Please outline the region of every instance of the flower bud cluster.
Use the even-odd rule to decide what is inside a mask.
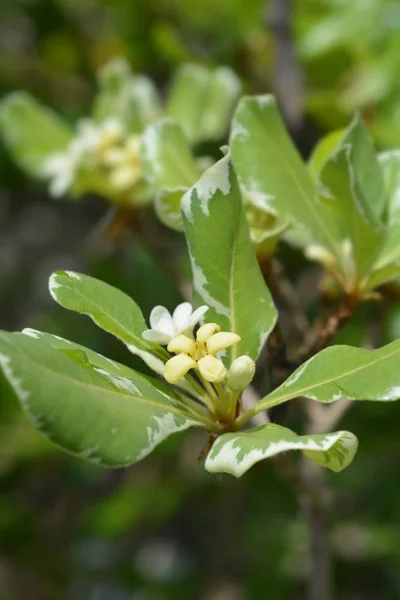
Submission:
[[[240,394],[251,382],[255,373],[255,363],[249,356],[245,355],[234,358],[228,369],[221,358],[227,350],[242,340],[236,333],[223,331],[217,323],[207,323],[200,326],[194,335],[194,329],[207,311],[208,306],[202,306],[194,311],[190,303],[181,303],[171,315],[167,309],[157,305],[152,311],[150,317],[151,328],[143,332],[143,337],[149,342],[165,345],[172,356],[165,363],[163,374],[168,383],[182,387],[186,385],[200,387],[202,400],[218,418],[227,421],[234,419]]]
[[[110,118],[99,124],[90,119],[82,119],[78,124],[77,133],[68,146],[64,151],[52,155],[45,166],[43,174],[50,179],[50,193],[56,198],[68,193],[100,192],[113,198],[128,196],[142,180],[144,176],[140,156],[141,137],[137,135],[126,136],[121,122],[114,118]]]

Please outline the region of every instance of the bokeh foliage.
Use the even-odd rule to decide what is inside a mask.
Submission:
[[[6,382],[0,381],[0,597],[9,600],[86,599],[257,599],[272,598],[303,598],[306,534],[293,493],[269,465],[261,464],[238,482],[205,474],[201,465],[193,466],[205,440],[200,433],[167,441],[147,462],[126,470],[108,473],[62,454],[38,435],[19,411]],[[275,66],[279,45],[276,35],[265,23],[269,4],[259,0],[134,0],[19,0],[0,4],[0,95],[22,88],[28,90],[73,121],[87,112],[94,91],[94,72],[111,57],[126,56],[136,71],[151,75],[163,93],[176,67],[189,60],[212,66],[225,63],[236,69],[248,93],[275,91]],[[172,309],[180,300],[169,266],[185,274],[188,270],[182,239],[149,217],[153,244],[162,241],[167,253],[165,266],[158,263],[141,234],[105,242],[104,204],[95,198],[76,205],[51,202],[42,189],[26,179],[1,148],[0,153],[0,326],[15,330],[27,325],[68,337],[136,368],[139,364],[127,351],[84,319],[57,308],[46,295],[47,275],[56,268],[83,270],[124,290],[136,299],[146,315],[157,302]],[[360,110],[379,148],[400,146],[399,61],[400,4],[389,0],[368,0],[364,2],[297,0],[293,3],[294,43],[306,83],[302,130],[295,135],[303,155],[323,133],[347,125],[354,110]],[[396,534],[400,522],[398,467],[398,406],[362,403],[352,409],[341,424],[364,440],[352,468],[333,479],[332,537],[339,598],[396,598],[400,588],[400,556]],[[340,343],[361,344],[372,336],[377,346],[399,337],[400,321],[395,297],[389,309],[369,303],[360,308],[351,323],[340,334]],[[314,272],[294,250],[283,245],[280,256],[292,280],[308,302],[307,286],[314,285]],[[287,419],[296,424],[301,415],[293,408]],[[211,144],[203,151],[217,157],[218,145]],[[316,309],[312,302],[307,306],[311,317]]]

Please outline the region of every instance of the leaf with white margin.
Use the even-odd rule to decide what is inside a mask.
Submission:
[[[187,138],[192,142],[196,141],[202,136],[199,130],[207,94],[210,76],[210,70],[201,65],[197,64],[183,64],[176,72],[165,105],[165,114],[179,122]]]
[[[157,91],[151,80],[147,77],[133,74],[132,70],[127,60],[123,58],[118,58],[108,62],[98,73],[97,77],[98,83],[98,91],[94,101],[92,113],[94,118],[100,122],[114,116],[124,123],[128,133],[141,132],[145,126],[157,118],[161,113],[161,106]]]
[[[172,118],[164,118],[147,127],[143,134],[141,144],[141,157],[146,176],[149,182],[159,188],[165,188],[190,187],[198,179],[200,172],[180,124]]]
[[[269,291],[260,272],[250,235],[237,179],[232,166],[229,153],[224,158],[208,169],[185,195],[181,205],[193,276],[193,294],[195,305],[208,304],[207,322],[217,322],[223,331],[230,331],[236,333],[241,337],[241,341],[230,349],[229,354],[232,359],[242,354],[248,354],[251,358],[256,359],[276,321],[276,310]]]
[[[198,64],[185,64],[178,69],[168,96],[165,109],[165,114],[177,120],[181,125],[185,134],[191,143],[195,143],[209,139],[221,139],[227,130],[231,116],[241,90],[241,84],[235,73],[229,67],[223,66],[213,70]]]
[[[336,149],[325,162],[320,172],[321,196],[337,215],[343,231],[343,239],[351,241],[352,253],[355,266],[349,269],[354,271],[354,276],[359,280],[369,274],[381,251],[385,238],[385,227],[382,219],[386,206],[386,196],[381,168],[375,154],[374,149],[367,132],[360,118],[356,116],[344,133]],[[348,261],[343,260],[346,269]]]
[[[368,275],[373,264],[376,260],[381,249],[384,238],[383,224],[379,224],[378,218],[373,212],[365,195],[353,162],[354,149],[350,143],[344,143],[345,137],[338,149],[325,163],[320,175],[320,180],[322,184],[321,197],[325,197],[325,201],[336,215],[342,231],[342,238],[351,242],[351,260],[343,258],[344,270],[349,270],[351,275],[359,280]]]
[[[147,327],[141,311],[137,304],[125,293],[104,282],[89,276],[69,271],[59,271],[52,274],[49,281],[49,289],[54,300],[67,309],[88,315],[98,326],[120,339],[132,353],[137,355],[152,369],[159,374],[163,374],[165,361],[169,359],[169,355],[161,346],[148,342],[142,338],[142,334]]]
[[[381,225],[381,218],[386,206],[386,198],[384,182],[382,171],[371,140],[365,126],[357,114],[350,124],[340,142],[339,146],[348,148],[349,159],[351,167],[351,173],[352,185],[357,195],[358,202],[357,206],[360,212],[371,225],[379,228]]]
[[[288,134],[273,96],[263,96],[245,97],[240,100],[233,119],[230,140],[230,144],[239,181],[244,188],[247,195],[256,197],[258,206],[264,205],[265,211],[278,213],[283,220],[287,220],[306,231],[308,235],[315,243],[329,249],[334,256],[339,256],[340,233],[334,221],[328,217],[328,211],[317,199],[316,186]]]
[[[203,139],[222,139],[228,129],[232,114],[241,92],[241,82],[233,70],[225,66],[220,66],[211,73],[204,109],[201,122],[199,129]]]
[[[43,105],[25,92],[14,92],[3,99],[0,105],[0,130],[6,146],[18,164],[27,172],[35,177],[44,177],[44,166],[50,155],[62,151],[67,147],[73,136],[73,132],[66,122],[50,109]]]
[[[128,62],[125,58],[120,57],[107,62],[96,74],[98,90],[93,102],[92,113],[93,118],[99,122],[103,121],[109,117],[122,117],[127,100],[127,89],[132,77],[132,71]]]
[[[125,466],[138,461],[146,456],[162,441],[171,434],[195,426],[202,426],[188,412],[183,410],[173,398],[161,392],[140,377],[136,379],[117,376],[104,369],[95,367],[88,362],[77,360],[66,353],[51,347],[48,342],[21,334],[1,332],[0,337],[0,367],[20,401],[23,409],[36,428],[65,450],[85,459],[110,467]]]
[[[206,470],[210,472],[224,472],[239,477],[249,470],[253,465],[262,460],[290,450],[299,450],[319,465],[337,472],[341,471],[351,463],[357,450],[358,442],[355,435],[346,431],[315,435],[298,435],[290,429],[274,424],[269,424],[257,428],[241,432],[222,434],[214,443],[207,457],[205,464]]]
[[[206,423],[208,422],[208,411],[200,404],[194,401],[170,386],[167,385],[165,381],[156,379],[147,375],[137,372],[126,366],[101,355],[88,348],[56,335],[29,328],[22,330],[22,334],[46,343],[52,348],[64,352],[67,356],[80,362],[88,362],[91,366],[99,368],[121,379],[140,380],[156,388],[157,390],[171,398],[186,411],[192,412],[195,418],[198,418]]]
[[[160,117],[162,111],[161,102],[156,87],[151,79],[142,75],[136,75],[132,82],[130,91],[133,111],[132,112],[133,118],[129,124],[132,131],[136,125],[135,130],[140,133],[148,125]]]
[[[354,400],[394,401],[400,399],[400,340],[397,340],[376,350],[368,350],[361,348],[340,345],[327,348],[310,359],[302,365],[279,387],[260,401],[255,407],[255,413],[298,397],[306,397],[322,403],[330,403],[343,398]]]
[[[155,211],[158,217],[163,224],[172,229],[179,232],[184,231],[181,212],[181,201],[188,188],[186,187],[180,187],[173,190],[163,190],[158,193],[154,201],[154,205]]]
[[[155,188],[157,193],[155,204],[156,211],[161,221],[168,226],[178,231],[183,231],[183,226],[180,211],[180,201],[186,190],[195,183],[200,174],[187,140],[178,122],[171,118],[165,118],[147,127],[143,134],[141,142],[141,158],[146,178]]]

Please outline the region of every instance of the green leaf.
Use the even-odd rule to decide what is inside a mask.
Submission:
[[[140,133],[147,126],[161,116],[161,104],[156,87],[150,78],[142,75],[136,75],[132,83],[130,91],[132,100],[133,116],[131,123],[131,128]]]
[[[308,162],[308,169],[314,181],[318,181],[320,173],[327,159],[334,153],[341,141],[345,133],[345,129],[339,129],[328,134],[321,139],[314,148],[312,153]]]
[[[351,463],[355,455],[358,444],[357,438],[351,433],[346,431],[316,435],[299,435],[287,428],[274,424],[270,424],[246,431],[235,433],[227,433],[220,436],[214,443],[206,459],[205,468],[211,472],[225,472],[239,478],[256,463],[262,460],[290,450],[301,450],[303,454],[317,463],[334,471],[339,472]]]
[[[130,133],[140,133],[144,127],[157,118],[161,112],[161,106],[155,86],[147,77],[134,75],[128,62],[122,57],[109,62],[98,72],[98,92],[95,99],[92,112],[94,118],[100,122],[110,117],[116,117],[122,121]]]
[[[194,300],[196,305],[207,304],[210,308],[207,314],[207,321],[218,323],[223,330],[234,332],[241,336],[241,342],[232,348],[232,357],[242,354],[247,354],[256,359],[276,321],[276,311],[269,292],[259,269],[251,239],[238,183],[229,154],[204,173],[196,184],[187,192],[182,200],[183,221],[189,250],[193,276]]]
[[[6,97],[0,104],[0,129],[6,146],[17,163],[33,177],[44,177],[44,165],[51,154],[62,151],[67,147],[73,136],[73,132],[66,122],[49,109],[25,92],[15,92]]]
[[[186,64],[178,69],[166,103],[165,114],[177,120],[181,125],[186,136],[192,143],[210,139],[220,139],[226,132],[233,109],[239,95],[241,86],[239,80],[232,70],[227,67],[222,67],[212,70],[197,64]]]
[[[0,336],[0,365],[5,376],[16,393],[25,412],[34,425],[51,440],[66,450],[86,459],[111,467],[129,465],[145,457],[163,440],[171,434],[200,424],[173,399],[162,393],[142,378],[128,378],[115,375],[104,369],[95,367],[89,363],[72,359],[63,351],[52,348],[47,341],[32,338],[22,334],[11,334],[3,332]]]
[[[305,229],[309,237],[316,243],[328,249],[335,256],[339,255],[338,243],[340,239],[339,233],[335,231],[335,223],[328,217],[326,209],[316,198],[316,188],[306,167],[293,144],[288,134],[276,105],[275,99],[271,96],[258,96],[254,97],[245,97],[240,101],[233,120],[230,142],[239,180],[248,195],[256,197],[258,206],[263,205],[268,212],[278,212],[283,221],[287,220],[295,225]]]
[[[375,265],[374,265],[376,273],[371,276],[369,284],[370,290],[376,278],[380,283],[393,279],[394,273],[399,268],[400,256],[400,230],[399,226],[400,216],[400,151],[397,149],[382,152],[378,157],[383,175],[387,200],[387,206],[386,215],[388,226],[388,230],[385,236],[384,242]]]
[[[382,172],[371,141],[367,131],[360,118],[356,116],[348,128],[340,143],[340,146],[348,149],[349,163],[351,167],[352,185],[357,194],[357,206],[364,218],[373,226],[379,228],[381,225],[381,218],[386,206],[386,197]]]
[[[335,346],[327,348],[310,359],[296,370],[284,383],[256,405],[257,412],[282,403],[293,398],[303,396],[324,403],[330,403],[342,398],[353,400],[393,401],[400,398],[400,372],[399,368],[400,352],[400,339],[379,349],[371,350],[347,346]]]
[[[121,115],[125,109],[129,94],[128,89],[129,83],[132,78],[132,72],[129,63],[123,58],[118,58],[108,62],[106,65],[97,72],[97,77],[98,91],[94,100],[92,110],[92,115],[94,119],[100,122],[111,116]]]
[[[180,201],[185,191],[194,184],[200,174],[187,140],[179,124],[171,118],[167,118],[147,127],[142,137],[142,146],[141,156],[146,178],[156,189],[157,193],[155,205],[157,213],[161,221],[168,226],[181,232],[183,228],[180,212]]]
[[[57,271],[50,277],[49,286],[50,292],[55,301],[65,308],[87,315],[100,327],[118,338],[126,345],[131,352],[142,358],[147,365],[158,373],[163,373],[164,363],[170,357],[160,346],[148,342],[142,338],[142,333],[147,327],[141,311],[135,302],[123,292],[101,281],[89,276],[69,271]]]
[[[179,187],[191,187],[198,178],[200,173],[195,161],[187,140],[178,122],[170,118],[162,119],[146,128],[142,138],[142,160],[147,179],[154,185],[159,188],[173,189]]]
[[[394,149],[379,154],[378,157],[379,162],[382,169],[386,193],[388,198],[387,209],[388,221],[389,225],[396,224],[400,221],[400,149]]]
[[[370,270],[380,251],[384,237],[383,232],[383,226],[377,219],[370,209],[368,201],[364,195],[352,157],[352,145],[344,143],[325,163],[320,176],[320,181],[322,185],[321,195],[336,215],[342,230],[342,238],[344,242],[348,240],[351,244],[351,259],[346,261],[344,254],[342,259],[343,269],[348,271],[357,280],[362,279]]]
[[[182,198],[188,188],[184,187],[180,187],[172,190],[164,190],[159,192],[156,196],[154,202],[154,207],[157,215],[162,223],[176,231],[183,232],[183,225],[180,207]]]
[[[150,379],[142,374],[135,372],[130,368],[122,364],[105,357],[90,349],[59,336],[40,331],[35,329],[25,328],[21,333],[34,339],[39,339],[42,343],[46,342],[51,348],[61,351],[72,357],[72,352],[77,352],[84,353],[85,357],[82,362],[87,362],[93,366],[106,370],[110,373],[117,376],[141,378],[145,381]],[[154,384],[159,383],[158,381],[154,380]]]
[[[209,71],[204,66],[193,64],[187,64],[180,67],[177,71],[165,105],[165,114],[179,122],[186,136],[191,142],[196,141],[201,137],[200,131],[200,126],[206,98],[209,81]]]
[[[204,139],[222,139],[229,127],[230,120],[241,91],[241,85],[240,81],[232,69],[223,66],[216,69],[211,73],[200,129],[201,134]]]
[[[195,418],[205,419],[206,411],[199,403],[195,403],[185,395],[170,386],[163,380],[159,380],[137,372],[126,366],[101,355],[83,346],[55,335],[28,328],[22,331],[23,334],[46,343],[52,348],[61,351],[72,360],[82,363],[87,363],[94,367],[99,368],[114,376],[138,380],[148,383],[162,393],[172,398],[178,403],[185,408],[186,412],[194,413]]]

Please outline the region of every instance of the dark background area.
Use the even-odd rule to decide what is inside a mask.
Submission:
[[[7,384],[0,380],[0,600],[189,600],[299,600],[304,598],[307,532],[296,497],[288,484],[277,475],[271,463],[260,463],[240,480],[207,474],[196,459],[205,441],[204,435],[190,432],[166,441],[146,461],[126,470],[106,471],[63,454],[39,435],[21,413]],[[187,61],[209,65],[228,64],[236,70],[247,93],[275,92],[293,137],[305,158],[320,135],[347,124],[355,110],[360,110],[379,149],[400,146],[400,2],[378,0],[307,0],[267,2],[256,0],[5,0],[0,3],[0,97],[16,89],[26,89],[72,121],[88,112],[95,86],[95,71],[112,57],[125,55],[135,71],[152,77],[163,94],[176,67]],[[131,366],[139,366],[122,345],[96,328],[91,321],[57,307],[46,290],[49,273],[65,267],[86,272],[114,284],[133,296],[147,315],[156,303],[173,308],[181,298],[169,271],[151,252],[143,235],[128,234],[116,244],[107,238],[105,226],[111,210],[101,198],[87,198],[74,202],[52,200],[43,187],[27,178],[0,146],[0,326],[8,330],[34,327],[70,338]],[[400,456],[398,404],[359,403],[344,417],[341,427],[355,432],[362,442],[354,464],[341,474],[329,474],[332,490],[332,537],[337,595],[341,600],[400,599]],[[387,309],[366,304],[340,335],[341,342],[359,344],[373,334],[379,344],[390,341],[400,334],[400,313],[394,301]],[[294,251],[282,245],[278,256],[306,300],[315,274]],[[184,240],[161,225],[149,214],[153,233],[166,250],[167,261],[187,271]],[[209,150],[217,156],[218,144]]]

